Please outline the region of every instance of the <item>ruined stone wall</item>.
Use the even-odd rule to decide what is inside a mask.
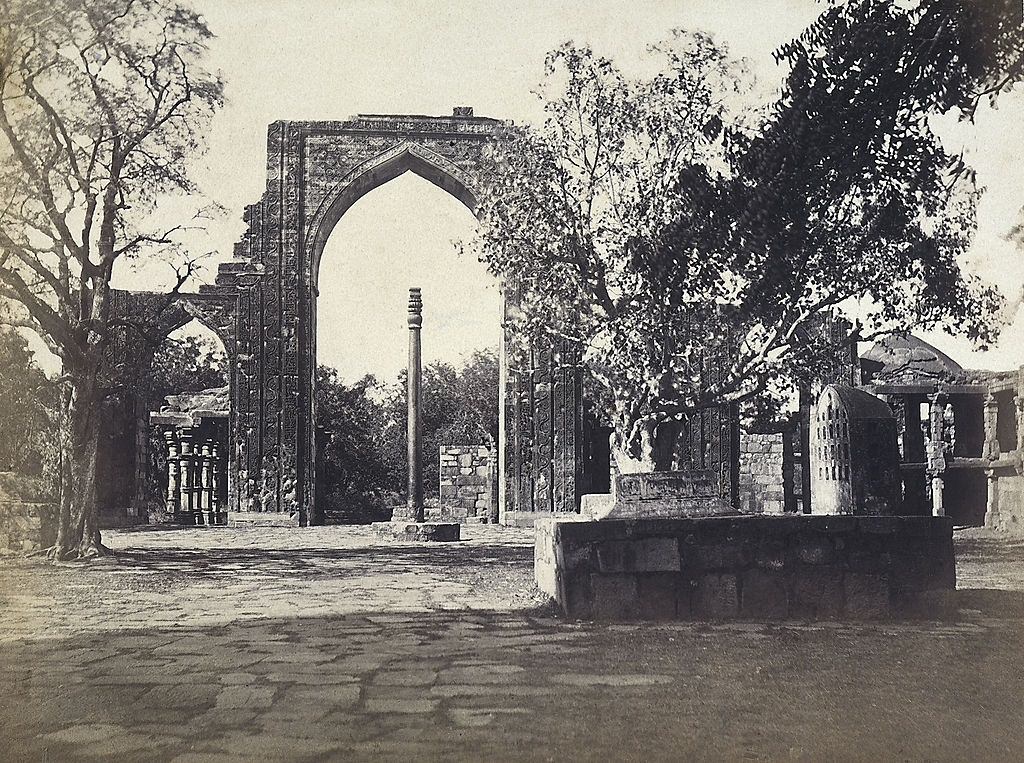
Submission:
[[[0,553],[26,553],[50,547],[55,543],[57,528],[57,508],[56,504],[17,501],[0,498]]]
[[[741,433],[739,447],[739,492],[740,512],[747,513],[781,514],[784,510],[785,495],[784,452],[784,433],[757,434]]]
[[[56,538],[58,515],[57,506],[53,503],[44,483],[40,479],[12,472],[0,472],[0,553],[27,553],[52,546]]]
[[[495,479],[494,457],[491,450],[484,445],[442,445],[440,449],[439,477],[440,481],[440,517],[442,521],[489,523],[496,521],[496,508],[492,499]]]

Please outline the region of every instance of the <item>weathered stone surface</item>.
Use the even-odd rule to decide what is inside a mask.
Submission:
[[[785,576],[780,573],[766,572],[760,569],[748,569],[741,578],[741,602],[740,611],[743,616],[755,619],[781,619],[787,616],[789,609],[788,595]]]
[[[824,565],[804,568],[791,577],[790,613],[793,617],[811,619],[830,619],[841,616],[844,611],[843,570],[837,566]]]
[[[711,516],[732,515],[737,513],[730,504],[730,496],[723,493],[722,486],[710,471],[699,470],[626,474],[617,474],[612,501],[591,500],[587,505],[588,510],[593,512],[590,518],[605,520],[670,518],[694,516]]]
[[[496,469],[495,454],[486,445],[440,445],[440,463],[439,472],[441,501],[438,510],[438,518],[442,521],[456,521],[462,523],[492,523],[498,520],[498,507],[491,502],[495,492]]]
[[[57,505],[49,503],[28,502],[0,497],[0,554],[9,553],[27,553],[37,551],[50,546],[55,542],[57,529]]]
[[[845,577],[845,612],[856,619],[880,619],[889,617],[895,612],[888,575],[875,575],[850,572]]]
[[[722,573],[708,573],[696,579],[691,603],[693,615],[701,619],[714,620],[727,619],[736,617],[739,611],[739,600],[737,578],[736,574]]]
[[[371,528],[379,537],[402,541],[421,542],[425,541],[440,542],[452,542],[460,540],[460,525],[455,523],[422,522],[424,523],[398,521],[372,523]]]
[[[624,619],[839,618],[874,619],[906,613],[921,614],[925,595],[956,588],[950,520],[930,517],[863,518],[850,516],[748,516],[624,521],[544,520],[536,526],[535,577],[539,587],[553,596],[567,615],[583,618]]]
[[[608,541],[597,546],[598,567],[602,573],[626,572],[678,572],[681,568],[678,540],[671,538],[645,538],[635,541]]]
[[[591,588],[593,592],[593,613],[595,617],[606,619],[634,619],[638,617],[640,612],[636,576],[629,574],[602,574],[591,576]]]

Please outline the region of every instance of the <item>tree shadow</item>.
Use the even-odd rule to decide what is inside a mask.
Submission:
[[[331,549],[298,546],[290,549],[222,547],[193,548],[181,547],[156,547],[141,549],[117,549],[113,555],[116,566],[110,569],[122,572],[169,573],[234,577],[239,575],[283,579],[298,577],[304,579],[346,577],[390,570],[395,571],[412,567],[441,572],[451,568],[533,569],[533,548],[501,544],[478,544],[462,546],[455,544],[432,544],[420,546],[400,544],[389,544]],[[382,568],[381,559],[387,560],[387,566]],[[92,569],[102,569],[98,564]]]
[[[1024,636],[1019,627],[977,628],[935,623],[899,626],[898,639],[887,625],[850,623],[818,628],[784,624],[682,623],[630,625],[567,623],[534,609],[517,610],[379,611],[317,617],[259,617],[201,626],[193,624],[86,632],[66,638],[39,637],[6,644],[0,652],[0,721],[9,760],[108,758],[131,761],[168,760],[181,754],[284,760],[649,760],[767,758],[826,758],[837,749],[858,749],[858,758],[891,757],[892,750],[912,750],[924,757],[986,757],[986,751],[1024,749],[1024,732],[1014,720],[1024,688],[1024,674],[1016,668]],[[1016,592],[966,592],[991,615],[1020,610],[1023,596]],[[930,722],[956,716],[955,735]],[[964,702],[964,698],[984,694],[985,703]]]

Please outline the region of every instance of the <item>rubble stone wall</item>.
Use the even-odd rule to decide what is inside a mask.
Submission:
[[[482,445],[442,445],[440,449],[439,477],[440,481],[440,520],[447,522],[474,523],[492,523],[496,521],[496,508],[492,499],[495,485],[494,460],[490,449]]]
[[[780,433],[761,434],[741,433],[740,437],[739,470],[739,491],[740,511],[746,514],[782,514],[784,510],[785,495],[784,458],[784,435]]]
[[[56,504],[18,501],[0,498],[0,553],[26,553],[50,547],[55,543],[57,528],[57,508]]]
[[[629,620],[648,619],[706,620],[739,619],[879,619],[908,614],[932,614],[930,607],[943,604],[942,592],[955,590],[955,569],[951,520],[945,517],[747,516],[650,520],[574,521],[570,519],[547,519],[536,522],[535,577],[540,588],[550,594],[569,618]]]

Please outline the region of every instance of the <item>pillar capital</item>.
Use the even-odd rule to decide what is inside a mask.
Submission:
[[[409,290],[408,313],[408,325],[411,330],[419,330],[422,326],[422,302],[421,289],[417,287],[411,287]]]

